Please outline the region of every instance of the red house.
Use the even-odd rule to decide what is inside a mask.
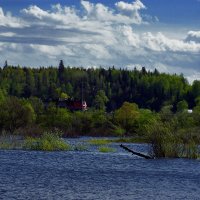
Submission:
[[[58,107],[62,108],[66,108],[72,111],[76,111],[80,110],[85,111],[87,110],[87,105],[86,101],[82,101],[70,99],[59,99],[58,103],[57,104]]]

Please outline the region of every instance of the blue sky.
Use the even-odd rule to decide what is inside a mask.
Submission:
[[[187,25],[195,25],[192,23],[197,23],[196,26],[197,24],[200,28],[200,0],[168,0],[170,1],[164,0],[143,0],[142,2],[146,5],[148,9],[147,12],[149,14],[158,16],[160,20],[164,23],[174,24],[175,23]],[[78,0],[0,0],[0,6],[2,7],[7,11],[11,11],[14,13],[18,14],[19,10],[29,6],[30,5],[37,5],[42,8],[45,9],[49,9],[52,4],[56,4],[59,3],[62,5],[72,6],[80,7],[80,1]],[[116,2],[119,2],[115,0],[90,0],[90,2],[95,3],[101,3],[107,6],[112,7],[113,7]],[[130,0],[125,1],[131,3],[134,1]]]
[[[83,0],[0,0],[0,62],[2,66],[5,60],[14,65],[31,66],[37,67],[42,66],[56,65],[60,59],[63,59],[66,65],[90,67],[109,66],[123,67],[131,69],[136,66],[140,68],[145,65],[147,69],[152,70],[156,67],[159,71],[170,73],[183,73],[190,81],[200,78],[200,0],[126,0],[122,1],[110,0],[93,0],[89,1]]]

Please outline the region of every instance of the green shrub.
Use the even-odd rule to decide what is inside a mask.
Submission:
[[[177,123],[175,120],[171,120],[171,123],[158,121],[154,123],[152,123],[150,127],[149,125],[147,131],[149,135],[149,143],[151,144],[152,150],[151,154],[156,158],[175,158],[179,157],[184,158],[198,158],[199,154],[198,149],[199,139],[195,131],[195,128],[194,130],[190,128],[188,129],[181,129],[177,130]]]
[[[113,132],[115,136],[120,137],[124,136],[126,132],[125,130],[119,127],[116,127],[116,128]]]
[[[106,146],[102,146],[100,147],[99,148],[99,152],[105,153],[116,152],[116,150],[117,149]]]
[[[44,133],[41,137],[37,138],[32,138],[30,137],[25,140],[24,147],[25,149],[34,150],[51,151],[61,151],[71,150],[71,148],[69,144],[68,144],[63,140],[56,135],[52,133]]]

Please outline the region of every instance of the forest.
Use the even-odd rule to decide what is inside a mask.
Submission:
[[[3,93],[9,96],[15,96],[19,98],[24,98],[37,97],[43,102],[55,101],[63,95],[66,95],[77,99],[81,99],[81,94],[83,89],[83,98],[86,100],[89,107],[97,107],[98,95],[102,90],[106,97],[105,107],[108,112],[115,110],[121,106],[126,101],[135,103],[141,108],[146,108],[151,110],[158,111],[165,105],[172,105],[175,112],[178,102],[185,100],[187,103],[189,108],[192,109],[196,104],[196,102],[200,96],[200,81],[196,81],[191,85],[189,85],[186,79],[182,75],[159,73],[155,68],[154,72],[146,71],[145,67],[140,70],[135,69],[131,71],[124,69],[115,69],[113,66],[107,69],[101,68],[95,69],[91,68],[87,69],[83,68],[65,67],[63,61],[60,61],[59,66],[46,68],[42,67],[38,68],[8,66],[7,64],[2,68],[0,68],[0,88]]]
[[[158,157],[172,156],[175,157],[179,155],[178,151],[183,151],[187,153],[192,157],[196,156],[196,147],[200,141],[200,81],[194,81],[191,86],[183,75],[161,73],[156,69],[153,71],[147,71],[144,66],[141,70],[116,69],[114,66],[106,69],[100,67],[96,69],[90,68],[65,67],[62,59],[57,67],[44,67],[36,68],[5,65],[0,71],[0,128],[1,134],[12,134],[35,137],[42,135],[44,131],[61,131],[63,137],[73,137],[85,135],[89,136],[116,136],[123,137],[128,136],[134,137],[134,141],[150,142],[153,146],[154,150]],[[65,108],[58,107],[56,103],[61,98],[84,99],[87,103],[88,107],[87,111],[71,111]],[[178,144],[183,144],[181,149],[176,149]]]

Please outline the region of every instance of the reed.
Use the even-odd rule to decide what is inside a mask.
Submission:
[[[88,150],[88,146],[83,144],[76,144],[73,148],[74,151],[87,151]]]
[[[49,151],[64,151],[71,150],[71,146],[62,139],[60,138],[56,135],[52,133],[44,133],[41,137],[37,138],[32,138],[30,137],[25,140],[23,148],[30,150],[34,150]]]
[[[115,150],[117,149],[106,146],[103,146],[99,147],[99,152],[104,153],[112,153],[117,151]]]
[[[106,145],[112,142],[111,140],[107,139],[90,139],[92,140],[88,140],[87,142],[92,145]]]

